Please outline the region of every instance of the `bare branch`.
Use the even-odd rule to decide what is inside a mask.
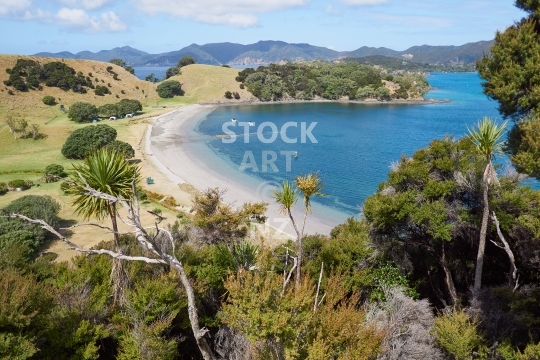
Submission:
[[[313,311],[315,312],[317,309],[318,303],[318,299],[323,273],[324,262],[321,262],[321,267],[320,274],[318,282],[316,295],[314,304],[314,308]]]
[[[283,284],[282,295],[284,294],[286,287],[289,282],[291,278],[292,274],[296,268],[298,262],[297,257],[292,257],[291,255],[291,257],[293,260],[293,266],[290,271],[286,279]]]
[[[510,263],[510,272],[511,276],[509,278],[509,287],[514,291],[518,288],[519,284],[519,278],[517,274],[517,268],[515,264],[515,260],[514,255],[508,243],[505,239],[500,228],[499,222],[496,216],[495,212],[493,212],[491,217],[496,227],[499,238],[503,244],[503,247],[490,240],[493,243],[499,247],[505,250],[508,256]]]

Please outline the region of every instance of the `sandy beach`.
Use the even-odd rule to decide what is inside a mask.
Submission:
[[[206,138],[193,130],[198,122],[215,109],[215,105],[201,105],[195,104],[181,108],[155,118],[153,124],[149,125],[146,133],[145,150],[148,159],[152,161],[155,167],[173,183],[179,185],[187,183],[200,190],[215,187],[227,190],[225,197],[226,202],[238,207],[246,202],[253,202],[264,201],[269,204],[267,213],[268,219],[266,224],[294,237],[295,233],[289,219],[281,213],[271,196],[272,191],[278,184],[263,181],[237,171],[211,151],[204,142]],[[314,204],[313,211],[308,217],[306,224],[306,233],[312,234],[316,233],[329,234],[332,228],[346,219],[346,215],[328,207]],[[299,200],[293,212],[296,221],[300,222],[303,216],[301,199]]]

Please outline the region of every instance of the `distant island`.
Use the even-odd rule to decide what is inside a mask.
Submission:
[[[445,66],[450,66],[453,72],[461,66],[474,64],[484,53],[488,54],[493,41],[480,41],[457,46],[432,46],[428,45],[414,46],[402,51],[398,51],[382,47],[368,47],[364,46],[352,51],[338,51],[308,44],[296,44],[279,41],[260,41],[254,44],[214,43],[201,45],[192,44],[179,50],[157,54],[152,54],[127,46],[97,52],[83,51],[75,54],[65,51],[56,53],[44,52],[35,54],[35,56],[73,59],[95,60],[107,62],[111,59],[120,58],[132,66],[171,66],[177,64],[180,59],[185,56],[192,56],[198,64],[256,66],[285,61],[309,61],[320,60],[329,61],[377,56],[378,55],[399,59],[408,63],[415,63]]]

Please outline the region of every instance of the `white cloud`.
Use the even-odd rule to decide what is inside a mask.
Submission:
[[[76,31],[79,30],[87,33],[108,32],[117,32],[124,31],[128,28],[115,13],[111,11],[102,13],[99,17],[95,16],[90,17],[85,10],[77,9],[61,8],[55,16],[55,19],[58,24]]]
[[[347,5],[357,6],[372,5],[378,5],[382,4],[387,3],[387,0],[342,0],[343,3]]]
[[[108,1],[109,0],[83,0],[82,3],[83,7],[89,10],[92,10],[100,8],[105,5]]]
[[[219,0],[135,0],[137,7],[143,12],[154,15],[162,13],[180,17],[187,18],[206,23],[227,25],[241,27],[248,27],[257,25],[258,20],[255,14],[279,10],[306,5],[311,0],[270,0],[266,1],[254,0],[231,0],[227,1]]]
[[[107,4],[110,0],[59,0],[61,3],[71,8],[76,8],[81,7],[87,10],[95,10],[100,8]]]
[[[23,12],[31,6],[31,4],[30,0],[0,0],[0,15],[15,14],[17,14]]]

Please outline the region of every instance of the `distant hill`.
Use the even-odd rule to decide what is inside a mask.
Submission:
[[[373,66],[377,65],[382,67],[389,71],[393,71],[400,70],[416,72],[470,72],[475,71],[475,63],[461,63],[435,64],[423,63],[406,60],[403,57],[399,58],[380,55],[371,55],[369,56],[354,58],[350,57],[337,61],[355,62],[361,64],[369,65]]]
[[[179,50],[158,54],[151,54],[127,46],[115,48],[111,50],[103,50],[96,53],[85,51],[74,54],[66,51],[57,53],[39,53],[35,56],[108,61],[113,58],[120,58],[133,66],[171,66],[176,64],[181,57],[188,55],[194,57],[198,63],[216,65],[226,64],[233,65],[262,65],[270,63],[277,63],[283,60],[292,61],[327,60],[327,61],[346,58],[357,58],[378,55],[402,59],[413,62],[444,65],[451,64],[472,64],[485,53],[489,53],[489,49],[494,41],[482,41],[456,46],[432,46],[428,45],[414,46],[403,51],[397,51],[382,47],[377,48],[365,46],[353,51],[340,52],[326,48],[305,44],[293,44],[280,41],[260,41],[256,43],[245,45],[233,43],[212,43],[203,45],[193,44]]]

